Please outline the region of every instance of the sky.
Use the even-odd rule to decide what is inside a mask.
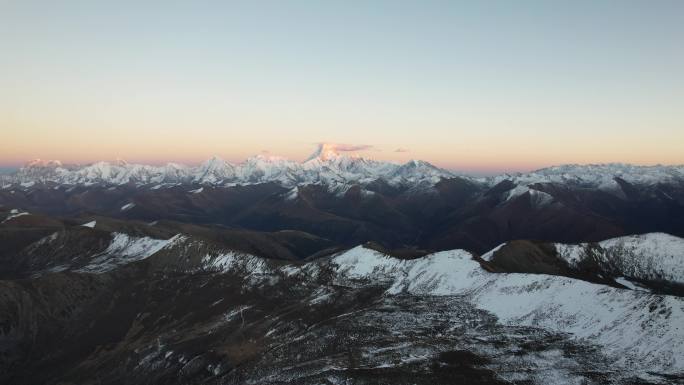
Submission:
[[[163,163],[169,161],[196,163],[215,155],[236,162],[263,152],[303,161],[320,142],[342,143],[362,150],[359,155],[400,162],[419,158],[449,169],[482,173],[529,170],[556,164],[619,162],[642,164],[684,164],[684,1],[379,1],[64,1],[0,0],[0,167],[13,167],[35,158],[81,163],[122,158],[130,162]]]

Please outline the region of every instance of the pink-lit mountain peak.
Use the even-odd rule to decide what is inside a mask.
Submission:
[[[328,161],[336,159],[342,156],[341,153],[346,152],[351,154],[345,154],[346,157],[359,158],[361,157],[354,152],[370,149],[373,146],[365,145],[354,145],[323,142],[318,144],[317,150],[304,161],[307,162],[316,159],[323,161]]]

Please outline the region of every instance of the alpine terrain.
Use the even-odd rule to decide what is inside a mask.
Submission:
[[[684,384],[684,166],[636,166],[625,164],[563,165],[521,174],[478,177],[456,174],[419,160],[398,164],[340,154],[334,145],[322,144],[304,163],[276,157],[254,156],[237,165],[215,157],[197,166],[129,164],[121,160],[83,165],[34,160],[12,174],[0,175],[0,383],[17,384]]]

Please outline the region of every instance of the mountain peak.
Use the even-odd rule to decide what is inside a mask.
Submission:
[[[205,175],[212,175],[217,174],[223,176],[228,175],[233,173],[234,166],[230,163],[217,156],[214,156],[200,164],[198,167],[200,174]]]
[[[226,162],[220,157],[215,155],[205,161],[201,164],[201,167],[206,168],[214,168],[222,166],[224,166]]]
[[[336,149],[337,145],[333,143],[319,143],[316,151],[307,158],[306,161],[317,159],[324,161],[329,160],[335,158],[339,156],[339,154]]]
[[[360,156],[356,154],[352,154],[348,156],[340,154],[340,152],[351,152],[365,150],[371,148],[371,146],[363,145],[353,145],[334,143],[329,143],[323,142],[318,144],[317,150],[304,161],[307,162],[316,159],[323,161],[330,161],[341,157],[350,158],[360,158]]]

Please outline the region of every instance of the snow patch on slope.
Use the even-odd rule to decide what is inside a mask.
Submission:
[[[27,215],[30,215],[30,213],[26,212],[20,212],[16,209],[12,209],[10,212],[10,214],[1,222],[0,223],[5,223],[15,218]]]
[[[615,278],[615,281],[620,284],[630,289],[630,290],[634,290],[650,292],[650,290],[634,283],[624,277],[617,277],[619,278]]]
[[[538,208],[545,206],[553,202],[553,197],[549,194],[529,187],[524,185],[519,185],[508,191],[505,200],[507,202],[524,195],[528,194],[530,201],[531,205]]]
[[[226,251],[218,253],[210,253],[203,256],[201,260],[199,270],[220,273],[228,273],[226,272],[240,273],[247,278],[250,283],[254,283],[258,282],[260,278],[273,273],[264,259],[253,255],[234,251]]]
[[[660,277],[672,281],[684,283],[684,239],[664,233],[650,233],[648,234],[627,236],[607,240],[599,243],[601,247],[613,254],[621,256],[623,271],[633,276],[640,274],[646,274],[653,278]],[[639,278],[648,278],[643,276]]]
[[[136,206],[135,203],[128,203],[121,207],[121,211],[126,211],[131,209]]]
[[[505,242],[500,244],[491,250],[481,256],[482,259],[486,261],[492,261],[494,254],[504,246],[507,244]]]
[[[183,239],[183,235],[177,235],[169,239],[156,239],[148,237],[136,237],[121,233],[114,233],[112,240],[106,250],[101,253],[94,256],[86,266],[77,271],[101,273],[112,270],[116,267],[147,258],[165,247],[173,244]]]
[[[656,295],[641,292],[619,289],[564,277],[535,274],[490,273],[481,268],[468,252],[456,250],[437,253],[413,260],[400,260],[358,247],[333,258],[340,280],[390,280],[391,284],[387,294],[408,293],[426,295],[452,295],[467,296],[475,306],[495,314],[503,324],[527,325],[570,334],[574,337],[598,344],[624,368],[637,368],[643,372],[650,370],[674,373],[684,371],[684,327],[684,298]]]

